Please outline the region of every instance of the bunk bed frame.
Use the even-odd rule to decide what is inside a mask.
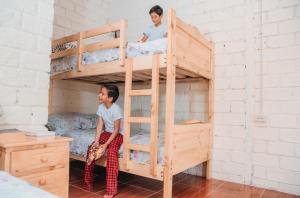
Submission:
[[[125,83],[124,108],[124,122],[125,128],[123,157],[119,158],[120,170],[130,173],[146,177],[163,181],[164,185],[164,191],[163,196],[166,198],[172,197],[172,185],[173,175],[174,175],[203,162],[205,167],[203,173],[210,179],[211,167],[211,156],[213,121],[214,70],[213,43],[206,40],[202,34],[194,27],[185,23],[175,15],[175,10],[168,10],[168,22],[167,53],[144,56],[140,56],[132,58],[126,58],[127,28],[127,20],[122,20],[116,23],[106,25],[102,27],[81,32],[52,41],[52,46],[77,41],[77,47],[73,49],[69,49],[51,54],[51,59],[55,59],[77,54],[78,59],[76,71],[74,70],[51,76],[51,84],[58,79],[68,79],[84,81],[97,84],[108,83]],[[175,83],[178,81],[188,81],[199,80],[199,78],[208,80],[208,122],[188,122],[180,124],[174,124],[175,104]],[[157,164],[157,154],[159,86],[161,82],[166,83],[166,106],[164,140],[164,165],[162,166]],[[82,65],[82,53],[111,48],[119,48],[120,52],[120,56],[119,60],[108,62],[104,62],[88,65]],[[131,123],[151,123],[150,145],[134,144],[130,143],[130,127]],[[151,117],[131,117],[131,96],[151,96]],[[107,41],[103,41],[91,44],[84,45],[82,41],[88,38],[116,31],[120,31],[120,37]],[[131,160],[129,156],[131,150],[141,151],[150,153],[150,164],[139,164]],[[132,90],[132,82],[151,82],[151,89],[136,90]],[[102,158],[95,163],[105,167],[106,158]],[[49,108],[51,108],[52,96],[52,86],[50,85],[49,103]],[[71,155],[71,158],[78,160],[85,161],[83,157]]]

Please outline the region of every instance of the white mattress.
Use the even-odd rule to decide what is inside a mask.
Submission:
[[[56,134],[59,135],[73,138],[73,142],[72,140],[70,147],[70,152],[75,155],[80,156],[86,156],[87,149],[89,145],[93,142],[95,135],[95,129],[88,129],[84,130],[77,129],[73,130],[60,130],[56,131]],[[131,159],[138,163],[145,164],[149,163],[150,156],[149,153],[144,152],[132,151],[130,154]],[[131,137],[131,143],[138,144],[149,144],[150,140],[150,134],[145,132],[140,132]],[[163,164],[163,134],[159,132],[158,147],[158,164]],[[121,147],[122,148],[119,150],[119,154],[120,158],[122,156],[123,148]]]
[[[135,57],[141,55],[148,55],[160,53],[165,53],[167,48],[167,39],[162,39],[151,41],[143,43],[137,42],[129,42],[127,46],[127,57]],[[83,66],[85,65],[92,64],[100,62],[107,62],[117,60],[119,59],[119,48],[112,48],[114,49],[101,50],[88,53],[84,53],[82,57],[82,62]],[[56,74],[76,69],[77,61],[77,56],[73,55],[74,56],[63,57],[65,58],[58,59],[51,61],[51,74]]]

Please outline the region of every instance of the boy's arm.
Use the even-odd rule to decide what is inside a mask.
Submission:
[[[103,121],[102,117],[99,116],[98,119],[96,128],[96,132],[95,141],[94,141],[97,145],[99,142],[100,136],[103,130]]]
[[[114,123],[114,130],[113,132],[107,141],[103,146],[104,146],[104,151],[107,147],[114,139],[118,134],[120,130],[121,120],[122,119],[117,119],[119,120],[115,120]]]
[[[144,32],[142,39],[141,38],[140,42],[144,42],[147,41],[148,37]]]

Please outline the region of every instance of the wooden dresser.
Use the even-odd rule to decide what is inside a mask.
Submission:
[[[62,137],[47,137],[39,138],[27,136],[23,133],[17,132],[15,133],[0,133],[0,169],[9,172],[10,174],[25,180],[42,189],[64,198],[68,198],[69,180],[69,142],[73,139]]]

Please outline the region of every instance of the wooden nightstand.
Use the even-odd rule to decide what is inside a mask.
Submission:
[[[9,172],[10,174],[25,180],[36,186],[61,197],[66,198],[68,197],[69,180],[69,142],[73,139],[62,137],[44,137],[42,138],[30,137],[21,132],[14,133],[0,133],[0,169]]]

